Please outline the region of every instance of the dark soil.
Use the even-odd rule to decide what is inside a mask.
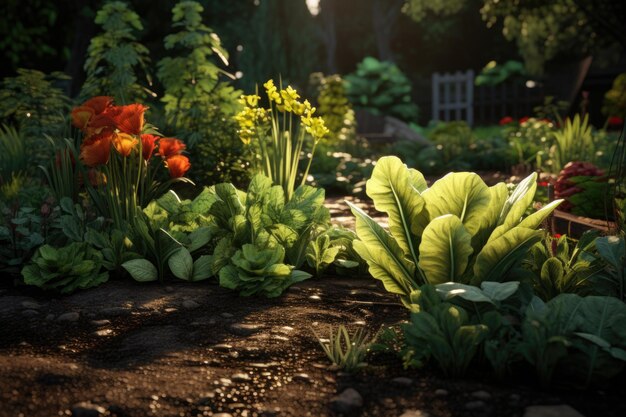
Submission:
[[[446,380],[435,369],[405,370],[395,357],[381,356],[370,358],[370,367],[352,376],[332,371],[311,330],[325,335],[329,325],[346,324],[353,328],[362,324],[374,331],[384,324],[394,324],[406,318],[406,310],[373,279],[328,278],[300,283],[278,299],[242,298],[213,284],[141,285],[126,281],[112,281],[98,288],[55,299],[23,290],[5,289],[0,297],[0,417],[71,415],[71,409],[76,403],[89,402],[102,406],[111,416],[209,416],[224,412],[237,416],[337,416],[331,405],[333,397],[350,386],[363,396],[364,404],[357,416],[399,416],[407,410],[421,410],[435,416],[522,416],[526,406],[532,404],[569,404],[587,416],[626,416],[623,386],[604,392],[563,391],[551,393],[529,386],[501,383],[485,378]],[[492,395],[477,412],[467,410],[468,403],[476,400],[472,394],[482,389]],[[79,313],[77,321],[58,321],[67,312]],[[391,381],[400,376],[411,378],[400,383]]]

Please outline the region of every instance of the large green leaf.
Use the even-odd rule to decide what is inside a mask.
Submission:
[[[490,189],[476,173],[450,173],[434,183],[431,187],[422,194],[431,220],[445,214],[454,214],[461,220],[468,232],[472,235],[476,234],[485,222],[485,213],[489,208],[491,197]]]
[[[136,281],[145,282],[150,281],[154,281],[158,279],[158,275],[156,267],[149,261],[145,259],[135,259],[123,263],[122,267],[127,270]]]
[[[387,291],[408,296],[418,285],[415,279],[416,268],[415,264],[405,258],[396,240],[391,236],[379,225],[358,207],[348,203],[353,213],[356,217],[356,232],[360,240],[353,241],[353,248],[368,264],[370,273],[374,278],[382,281]]]
[[[376,209],[385,212],[389,215],[389,227],[391,234],[395,239],[405,255],[410,256],[416,264],[418,260],[419,230],[421,230],[420,223],[425,226],[425,220],[420,222],[419,217],[427,218],[427,214],[423,213],[424,205],[424,200],[411,183],[411,175],[408,169],[399,158],[391,156],[379,159],[366,186],[367,194],[373,200]],[[413,173],[413,179],[419,183],[418,176]]]
[[[519,227],[524,227],[534,229],[538,228],[543,222],[564,200],[555,200],[544,206],[542,208],[526,217],[519,223]]]
[[[520,222],[522,216],[532,202],[537,188],[537,181],[536,183],[537,174],[533,173],[527,177],[518,184],[505,203],[500,214],[498,225],[507,225],[508,230]]]
[[[501,281],[505,279],[508,272],[525,257],[531,246],[540,241],[543,234],[542,232],[531,229],[519,227],[515,227],[496,239],[490,239],[477,256],[474,266],[474,284],[484,281]]]
[[[458,217],[450,214],[441,216],[431,221],[424,230],[419,248],[419,265],[429,284],[437,284],[456,280],[463,275],[468,264],[468,260],[473,251],[471,244],[472,238]]]
[[[497,225],[502,208],[508,197],[508,190],[506,184],[501,182],[493,186],[489,187],[490,197],[490,201],[488,209],[484,213],[485,222],[483,226],[473,237],[472,243],[476,254],[483,247],[488,240],[492,232]]]

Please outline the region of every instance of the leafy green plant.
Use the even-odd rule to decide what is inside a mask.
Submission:
[[[94,96],[113,96],[118,103],[126,104],[144,99],[149,91],[146,87],[140,84],[139,79],[145,77],[149,86],[151,82],[148,72],[148,67],[150,62],[148,49],[137,41],[136,32],[143,30],[139,15],[132,11],[126,3],[119,1],[112,1],[104,4],[96,14],[95,23],[102,27],[103,32],[92,38],[88,50],[84,68],[87,78],[83,86],[80,96],[84,99]],[[143,72],[145,76],[139,76],[139,69]]]
[[[84,289],[96,286],[108,280],[108,271],[100,272],[102,267],[102,255],[85,243],[75,242],[60,248],[55,248],[49,245],[44,245],[39,248],[30,263],[22,269],[25,284],[34,285],[46,290],[54,290],[64,294],[70,293],[78,289]]]
[[[588,232],[583,235],[572,249],[568,237],[564,235],[558,238],[548,236],[541,242],[532,247],[528,258],[523,262],[523,266],[531,272],[530,276],[535,293],[543,300],[547,301],[563,293],[575,293],[581,295],[594,294],[594,282],[593,277],[601,271],[603,266],[592,253],[598,234]]]
[[[339,325],[336,330],[330,327],[328,339],[323,339],[314,332],[315,336],[329,359],[336,367],[350,373],[357,371],[367,365],[364,360],[369,348],[376,339],[376,335],[372,336],[363,328],[359,328],[351,335],[344,325]]]
[[[478,175],[471,173],[452,173],[437,181],[429,189],[422,174],[414,169],[409,169],[397,157],[383,157],[377,163],[367,186],[367,194],[373,199],[376,209],[389,215],[389,233],[358,207],[350,204],[356,219],[356,231],[359,239],[353,243],[355,251],[368,263],[370,272],[374,278],[381,280],[389,292],[400,294],[405,302],[410,293],[424,283],[436,284],[450,281],[479,283],[485,281],[502,281],[522,261],[530,247],[541,239],[542,232],[535,230],[561,201],[556,201],[522,219],[524,213],[532,202],[536,188],[536,174],[531,175],[518,184],[510,197],[506,185],[501,183],[489,188]]]
[[[307,246],[306,257],[308,265],[314,269],[316,273],[316,276],[320,276],[322,271],[334,262],[341,248],[338,246],[332,246],[330,237],[326,234],[321,234]]]
[[[366,57],[357,67],[355,72],[346,76],[347,86],[347,94],[351,102],[357,107],[366,109],[376,114],[393,116],[407,121],[416,120],[418,112],[417,106],[411,100],[411,85],[408,79],[395,64],[385,61],[380,61],[372,57]]]
[[[54,140],[48,138],[56,152],[55,158],[53,159],[45,166],[40,165],[39,167],[43,172],[48,184],[52,191],[53,196],[59,201],[64,198],[68,198],[75,202],[79,200],[80,182],[80,177],[83,173],[79,173],[76,163],[79,154],[74,145],[69,139],[65,139],[56,144]]]
[[[209,212],[213,218],[210,226],[213,241],[214,271],[217,272],[233,254],[236,248],[240,248],[245,244],[253,244],[259,248],[279,246],[284,246],[288,263],[298,268],[305,262],[305,252],[314,232],[318,226],[328,224],[330,218],[328,210],[323,206],[324,190],[306,186],[297,187],[291,200],[287,201],[281,186],[273,185],[270,179],[258,174],[253,179],[246,193],[239,191],[231,184],[219,184],[212,188],[215,200],[211,205]]]
[[[588,114],[581,118],[580,114],[576,114],[573,119],[567,118],[563,127],[553,133],[554,143],[550,150],[550,154],[552,161],[552,167],[553,172],[560,172],[568,162],[575,161],[580,161],[593,162],[595,158],[595,143],[591,125],[588,122]]]
[[[626,245],[624,236],[606,236],[597,238],[595,242],[597,253],[606,264],[605,268],[602,275],[602,282],[608,281],[613,290],[610,292],[623,301],[626,300]]]
[[[615,116],[625,118],[626,116],[626,73],[622,73],[615,78],[613,82],[612,87],[605,95],[602,111],[607,117],[611,117]]]
[[[84,237],[84,241],[88,243],[102,255],[102,263],[103,267],[110,271],[115,271],[117,272],[122,270],[122,266],[125,262],[140,258],[139,254],[135,252],[132,242],[129,238],[127,233],[118,229],[107,230],[99,231],[91,227],[87,227]]]
[[[165,114],[168,126],[188,143],[191,148],[200,143],[212,141],[215,120],[231,117],[241,108],[237,101],[242,92],[233,88],[228,82],[220,81],[220,74],[235,78],[217,66],[211,59],[215,54],[224,65],[228,65],[228,53],[221,45],[220,38],[208,27],[202,23],[202,5],[194,1],[181,1],[173,7],[172,27],[180,30],[165,37],[165,49],[177,52],[175,57],[166,57],[159,61],[157,74],[164,87],[164,95],[162,100],[165,104]]]
[[[285,251],[282,246],[276,246],[269,248],[261,249],[252,244],[244,244],[230,259],[230,263],[219,270],[220,285],[233,290],[239,290],[240,295],[249,296],[258,294],[267,297],[277,297],[287,288],[295,283],[308,279],[312,276],[304,271],[294,270],[292,266],[284,264]]]
[[[478,351],[480,345],[487,335],[489,329],[485,324],[470,324],[470,316],[463,308],[441,300],[434,287],[430,285],[424,285],[411,293],[411,306],[412,310],[410,323],[403,326],[407,344],[414,349],[415,360],[419,363],[430,357],[434,359],[445,374],[449,376],[462,376]]]
[[[504,64],[499,64],[495,61],[490,61],[475,78],[475,85],[480,86],[486,85],[488,86],[492,86],[500,84],[512,78],[522,78],[527,77],[527,73],[522,62],[514,60],[507,60]]]
[[[503,130],[504,135],[506,136],[510,145],[511,153],[509,157],[515,170],[528,172],[538,169],[543,169],[548,166],[550,172],[555,170],[549,166],[551,164],[549,152],[551,144],[551,140],[555,127],[553,123],[547,119],[527,118],[517,123],[511,123],[506,125]]]
[[[602,383],[618,374],[623,368],[626,357],[626,335],[623,331],[623,322],[626,318],[626,305],[614,297],[591,296],[583,297],[573,294],[561,294],[545,305],[538,299],[532,306],[533,312],[529,312],[522,326],[523,338],[520,346],[521,352],[527,361],[534,364],[543,384],[547,385],[557,371],[569,381],[573,381],[585,387],[595,383]]]
[[[60,72],[55,72],[48,74],[39,71],[26,69],[18,69],[16,77],[7,77],[2,82],[0,90],[0,119],[3,123],[15,126],[24,139],[31,141],[30,145],[40,145],[45,135],[55,136],[64,132],[67,127],[66,120],[70,105],[70,100],[59,85],[70,78]],[[34,146],[31,152],[31,159],[36,150]],[[38,160],[44,155],[37,155]]]

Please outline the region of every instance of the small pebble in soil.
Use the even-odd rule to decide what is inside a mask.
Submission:
[[[232,345],[223,343],[221,344],[217,344],[213,346],[214,351],[215,350],[222,351],[228,351],[232,349],[233,347]]]
[[[530,406],[526,407],[523,417],[584,417],[583,415],[569,405],[564,404],[560,405],[540,405]]]
[[[513,403],[517,403],[516,402],[520,401],[521,397],[519,394],[512,394],[509,396],[509,400]]]
[[[399,416],[402,417],[430,417],[430,414],[426,412],[419,410],[408,410]]]
[[[233,417],[232,414],[228,413],[225,413],[221,412],[219,413],[213,414],[213,417]]]
[[[173,307],[168,307],[170,308],[166,308],[165,307],[164,312],[169,314],[174,313],[178,311],[178,309]]]
[[[293,376],[293,380],[296,381],[310,382],[310,377],[308,374],[304,373],[298,373]]]
[[[39,303],[32,301],[23,301],[21,304],[22,307],[26,309],[31,309],[36,310],[42,307],[41,306]]]
[[[413,382],[413,380],[407,377],[397,377],[392,379],[392,383],[398,386],[406,387],[410,386]]]
[[[67,313],[61,314],[57,319],[57,321],[62,322],[75,322],[79,320],[80,314],[77,312],[69,312]]]
[[[27,317],[34,317],[39,315],[39,312],[36,310],[32,309],[22,310],[22,316]]]
[[[435,392],[434,392],[436,396],[442,396],[440,397],[446,396],[450,393],[447,390],[439,388],[440,389],[436,389]]]
[[[472,411],[477,410],[481,410],[485,408],[485,402],[480,400],[475,400],[477,401],[470,401],[465,404],[465,409]]]
[[[106,319],[103,319],[99,320],[93,320],[92,319],[91,324],[98,327],[102,327],[110,324],[111,322],[110,320]]]
[[[93,404],[89,402],[82,402],[77,404],[72,407],[71,412],[72,417],[97,417],[105,415],[108,411],[106,409],[100,406]]]
[[[210,405],[215,397],[215,393],[214,392],[210,392],[202,395],[197,402],[197,404],[202,406],[205,405]]]
[[[45,319],[46,321],[50,321],[54,320],[55,317],[54,314],[48,314]]]
[[[190,309],[195,309],[201,306],[200,305],[200,304],[193,300],[184,300],[182,304],[183,308]]]
[[[230,332],[234,334],[240,336],[249,336],[263,328],[264,326],[260,324],[235,323],[234,323],[230,327]]]
[[[218,382],[218,385],[222,385],[227,387],[228,386],[232,385],[232,380],[228,378],[220,378]]]
[[[472,396],[473,397],[479,400],[486,401],[491,399],[492,395],[488,392],[484,390],[478,390],[480,391],[476,391],[471,394]]]
[[[95,331],[93,334],[97,336],[102,337],[108,336],[113,334],[113,330],[111,329],[102,329]]]
[[[321,297],[318,295],[313,295],[308,297],[310,298],[308,299],[315,300],[321,300]]]
[[[332,408],[336,411],[340,413],[351,413],[359,409],[363,406],[363,399],[359,392],[352,388],[348,388],[337,396],[331,401]]]
[[[250,381],[251,379],[249,375],[244,373],[236,373],[231,376],[231,380],[237,382],[243,382]]]
[[[221,317],[226,318],[230,318],[234,317],[233,314],[226,312],[220,313]]]
[[[166,285],[165,290],[167,293],[171,293],[174,292],[174,288],[171,286],[167,286]]]

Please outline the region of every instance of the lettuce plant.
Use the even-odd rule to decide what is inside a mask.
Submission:
[[[100,272],[103,263],[102,255],[87,244],[75,242],[57,249],[49,245],[44,245],[39,248],[31,262],[22,269],[25,284],[34,285],[46,290],[55,290],[61,293],[70,293],[77,289],[83,289],[96,286],[108,280],[108,271]]]
[[[367,186],[367,194],[374,202],[375,208],[389,215],[389,232],[378,224],[362,210],[350,204],[356,219],[356,229],[359,240],[354,242],[354,249],[368,263],[371,276],[382,281],[388,291],[402,295],[405,304],[409,294],[423,284],[437,284],[451,281],[476,284],[486,281],[504,281],[525,256],[531,246],[541,239],[543,232],[536,230],[561,201],[553,202],[525,218],[521,218],[532,202],[536,188],[536,174],[531,175],[518,184],[510,196],[503,182],[489,188],[477,174],[465,172],[448,174],[428,188],[423,175],[417,170],[408,168],[395,156],[379,159]]]
[[[233,290],[239,290],[241,296],[249,296],[258,294],[268,297],[277,297],[287,288],[293,284],[312,277],[307,273],[302,271],[294,270],[292,266],[284,264],[285,251],[282,246],[276,246],[265,249],[261,249],[251,244],[246,244],[230,258],[231,263],[222,268],[219,273],[220,285]]]

